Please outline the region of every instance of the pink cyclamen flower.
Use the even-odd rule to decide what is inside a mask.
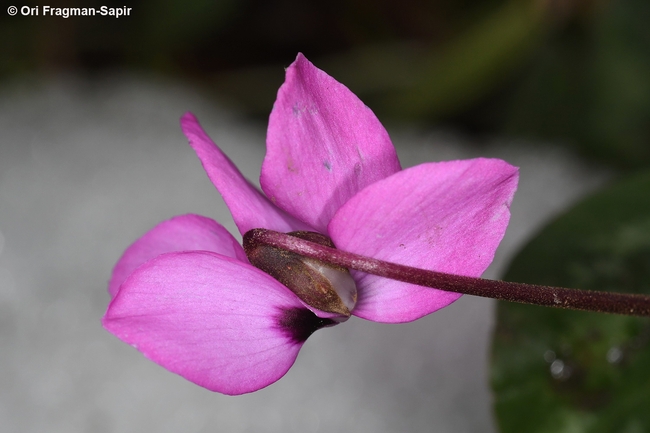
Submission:
[[[518,169],[497,158],[428,163],[402,170],[389,136],[374,114],[352,92],[299,55],[288,69],[270,117],[265,157],[260,178],[262,193],[242,176],[240,172],[205,133],[192,113],[184,115],[180,125],[210,178],[223,197],[241,234],[260,227],[282,232],[307,231],[328,235],[339,249],[405,265],[478,278],[488,266],[509,222],[509,208],[518,182]],[[243,248],[219,223],[199,215],[181,215],[158,225],[129,247],[116,265],[108,288],[112,299],[102,323],[106,329],[144,353],[151,360],[205,388],[227,394],[240,394],[255,391],[277,381],[292,366],[303,343],[316,330],[347,318],[310,307],[280,282],[249,263]],[[414,320],[453,303],[461,295],[427,288],[352,271],[358,298],[347,304],[352,314],[372,321],[394,323]]]

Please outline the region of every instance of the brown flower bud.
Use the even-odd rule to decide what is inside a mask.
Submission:
[[[347,269],[266,245],[244,240],[244,249],[251,264],[272,276],[292,291],[306,304],[322,311],[339,315],[343,321],[349,317],[357,299],[356,285]],[[336,248],[330,238],[319,233],[302,231],[288,233],[289,235],[329,247]]]

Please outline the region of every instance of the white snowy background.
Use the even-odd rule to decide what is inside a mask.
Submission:
[[[355,318],[340,326],[316,332],[307,342],[290,372],[278,382],[256,393],[232,398],[209,392],[148,361],[141,354],[102,329],[100,320],[110,299],[105,289],[113,265],[128,244],[160,221],[189,211],[214,218],[235,233],[229,212],[179,129],[178,118],[186,111],[193,111],[213,138],[250,179],[257,181],[264,150],[266,124],[250,123],[214,104],[189,85],[124,74],[89,82],[71,75],[43,81],[27,80],[4,84],[0,94],[0,433],[8,432],[120,432],[374,432],[496,432],[489,380],[490,339],[494,323],[495,301],[465,296],[447,308],[415,322],[401,325],[378,324]],[[547,221],[606,180],[608,173],[585,164],[557,148],[496,138],[486,147],[478,147],[455,133],[388,128],[404,167],[424,162],[484,156],[501,158],[521,167],[520,187],[513,203],[511,225],[486,277],[497,278],[520,247]]]

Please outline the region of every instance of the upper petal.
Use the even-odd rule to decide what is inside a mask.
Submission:
[[[186,113],[181,119],[181,128],[188,139],[190,145],[196,152],[210,179],[222,196],[231,213],[241,235],[254,228],[266,228],[283,232],[288,232],[294,230],[313,230],[307,225],[297,220],[273,204],[254,186],[246,179],[237,168],[209,137],[201,127],[193,113]]]
[[[426,269],[467,276],[480,276],[490,263],[507,227],[510,215],[509,208],[518,182],[518,169],[503,161],[494,159],[476,159],[424,164],[407,169],[368,187],[355,196],[338,211],[329,225],[329,233],[337,248],[383,260]],[[382,322],[402,322],[414,320],[450,304],[458,298],[459,294],[417,286],[357,272],[352,272],[358,286],[358,302],[352,314],[371,320]]]
[[[267,136],[267,153],[263,162],[260,183],[267,196],[278,206],[324,233],[331,218],[341,205],[363,188],[400,170],[400,165],[394,148],[386,131],[374,114],[350,90],[311,64],[303,55],[299,54],[295,62],[287,69],[285,82],[280,89],[270,117]]]
[[[244,250],[234,237],[222,226],[214,220],[196,214],[187,214],[163,221],[133,243],[123,254],[114,267],[108,289],[110,296],[114,297],[117,293],[121,284],[137,267],[160,254],[177,251],[205,250],[215,252],[247,262]]]
[[[203,252],[166,253],[142,265],[127,278],[117,296],[113,299],[103,320],[104,327],[119,338],[135,347],[151,360],[197,384],[211,390],[233,395],[255,391],[274,382],[284,375],[294,362],[302,344],[313,331],[330,323],[325,319],[319,319],[303,306],[291,292],[271,277],[249,265],[215,253]]]

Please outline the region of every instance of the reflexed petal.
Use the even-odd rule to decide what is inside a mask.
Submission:
[[[253,228],[265,228],[283,232],[287,232],[295,230],[314,230],[307,225],[297,220],[272,204],[260,191],[247,180],[243,176],[237,168],[209,137],[201,127],[194,115],[188,112],[181,118],[181,126],[191,146],[196,152],[210,179],[222,196],[231,213],[241,235]]]
[[[324,233],[331,218],[341,205],[363,188],[400,170],[399,162],[394,148],[386,131],[374,114],[350,90],[314,66],[300,53],[295,62],[287,69],[285,82],[280,89],[270,117],[267,138],[267,153],[263,163],[260,181],[263,190],[272,201],[281,208]]]
[[[122,282],[139,266],[145,262],[163,253],[198,250],[205,250],[215,252],[247,262],[244,250],[234,237],[222,226],[215,221],[199,215],[187,214],[160,223],[132,244],[124,253],[114,268],[108,288],[111,298],[116,295]]]
[[[129,276],[110,305],[103,321],[104,327],[119,338],[135,347],[151,360],[197,384],[211,390],[227,394],[241,394],[261,389],[282,377],[294,362],[302,344],[315,329],[332,324],[326,319],[319,319],[303,306],[294,294],[271,277],[248,264],[214,253],[202,251],[164,254],[142,265]]]
[[[517,185],[518,169],[502,161],[494,159],[467,160],[424,164],[404,170],[370,186],[355,196],[338,211],[329,225],[329,233],[337,248],[375,258],[411,266],[443,272],[476,277],[480,276],[491,262],[508,224],[510,214],[509,209]],[[414,320],[450,304],[458,298],[458,294],[425,288],[357,272],[352,272],[358,287],[358,302],[352,314],[371,320],[382,322],[402,322]]]

